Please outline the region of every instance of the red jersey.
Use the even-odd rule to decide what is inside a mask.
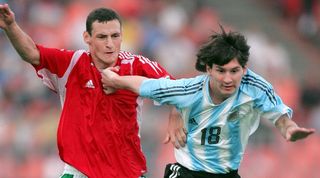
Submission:
[[[114,93],[109,95],[104,94],[101,81],[101,75],[99,70],[94,66],[90,53],[83,50],[71,51],[48,48],[37,45],[40,52],[40,65],[34,66],[38,75],[48,87],[59,94],[62,106],[62,111],[58,128],[57,139],[60,158],[65,162],[74,167],[90,178],[136,178],[146,172],[146,161],[141,148],[139,132],[140,118],[140,108],[142,105],[142,99],[137,95],[132,92],[125,90],[118,90]],[[152,78],[171,77],[159,64],[144,57],[126,52],[120,52],[116,65],[120,67],[119,75],[138,75]]]

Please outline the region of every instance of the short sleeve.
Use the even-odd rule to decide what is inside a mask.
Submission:
[[[293,112],[291,108],[284,104],[280,97],[274,92],[273,88],[270,87],[269,89],[265,90],[260,90],[259,98],[256,99],[256,105],[261,113],[262,118],[265,118],[269,120],[273,123],[275,123],[282,115],[287,114],[289,118],[293,118],[292,117]]]
[[[195,77],[197,78],[181,79],[175,80],[163,78],[159,79],[149,79],[144,81],[141,86],[139,92],[140,96],[148,98],[153,100],[161,104],[167,104],[174,105],[178,108],[186,107],[190,105],[197,100],[198,97],[202,95],[203,83],[202,77]]]

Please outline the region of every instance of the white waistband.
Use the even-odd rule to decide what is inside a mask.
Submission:
[[[64,170],[62,175],[66,174],[70,174],[73,175],[73,178],[87,178],[87,176],[86,176],[75,168],[70,165],[66,163],[65,162]]]

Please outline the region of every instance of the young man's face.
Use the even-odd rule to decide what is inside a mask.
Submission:
[[[89,45],[89,49],[94,62],[97,68],[102,69],[106,68],[107,67],[113,66],[117,60],[120,51],[122,39],[122,32],[120,22],[117,20],[113,20],[111,21],[105,22],[101,22],[101,23],[97,21],[93,22],[91,36],[88,32],[84,32],[84,38],[85,42]]]
[[[233,59],[228,63],[222,66],[216,65],[214,64],[211,68],[207,66],[207,73],[210,77],[210,94],[213,100],[213,102],[217,104],[222,102],[236,92],[236,91],[239,87],[243,76],[246,72],[247,68],[240,65],[237,59]]]

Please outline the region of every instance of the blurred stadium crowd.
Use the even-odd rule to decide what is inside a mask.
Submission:
[[[116,9],[123,18],[124,22],[124,36],[123,49],[146,56],[159,62],[176,78],[189,77],[199,74],[194,69],[196,53],[200,45],[205,42],[210,34],[214,31],[219,31],[219,23],[230,29],[245,33],[251,46],[250,68],[261,74],[272,83],[278,93],[288,105],[294,109],[294,119],[302,126],[316,128],[316,133],[306,140],[295,143],[287,143],[268,122],[262,121],[260,127],[251,139],[240,171],[241,175],[246,178],[320,178],[320,134],[320,76],[310,71],[303,76],[297,76],[298,67],[293,67],[290,54],[286,46],[257,28],[239,29],[232,24],[225,22],[214,6],[210,6],[209,1],[201,0],[188,1],[178,0],[32,0],[0,0],[0,3],[9,3],[15,13],[17,21],[30,36],[38,43],[51,47],[71,49],[86,48],[85,44],[82,40],[82,33],[85,29],[85,20],[88,12],[97,7],[104,6]],[[4,33],[0,31],[0,178],[57,178],[63,169],[63,165],[58,156],[56,145],[56,131],[60,110],[60,103],[57,96],[41,84],[31,66],[23,62],[5,37]],[[162,144],[165,134],[168,118],[167,107],[161,107],[153,106],[151,101],[145,100],[142,128],[142,138],[143,148],[147,156],[150,178],[158,178],[162,177],[165,164],[174,160],[172,146]],[[317,42],[319,38],[319,27],[320,21],[319,2],[310,0],[279,0],[267,1],[259,0],[266,10],[278,12],[279,18],[285,18],[289,26],[294,26],[297,33],[307,38],[308,45],[319,50],[320,46]],[[303,59],[302,64],[307,64],[310,59]],[[320,56],[317,62],[320,66]]]

